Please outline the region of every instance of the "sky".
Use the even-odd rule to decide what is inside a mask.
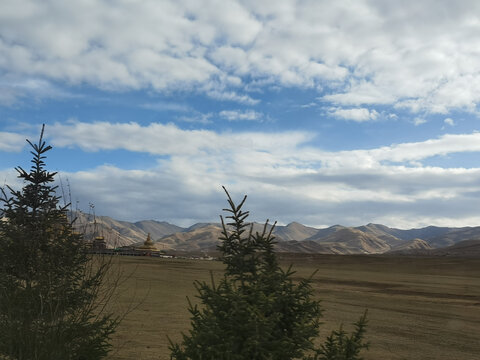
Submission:
[[[247,193],[251,220],[263,222],[266,218],[284,225],[296,221],[309,226],[322,227],[340,224],[353,227],[373,222],[404,229],[427,226],[480,226],[480,2],[475,0],[335,1],[180,0],[62,1],[1,0],[0,5],[0,183],[21,188],[14,166],[29,167],[30,155],[26,139],[37,140],[43,123],[47,142],[53,146],[46,160],[48,169],[59,172],[57,179],[76,207],[88,212],[92,203],[97,214],[128,221],[152,219],[187,226],[200,222],[216,221],[227,203],[222,184],[238,202]]]

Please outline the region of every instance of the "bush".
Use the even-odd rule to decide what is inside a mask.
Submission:
[[[237,207],[226,190],[230,209],[223,209],[231,214],[227,218],[232,220],[227,225],[221,216],[223,230],[219,249],[226,267],[224,276],[216,285],[212,276],[211,285],[204,282],[195,282],[201,304],[201,308],[189,301],[192,327],[188,334],[183,334],[182,344],[175,344],[170,341],[171,359],[184,360],[188,359],[197,360],[284,360],[297,359],[324,360],[356,360],[361,349],[367,347],[363,340],[366,323],[366,314],[358,320],[356,331],[350,337],[341,329],[332,333],[320,348],[315,348],[313,340],[317,337],[322,312],[319,301],[314,299],[310,279],[305,279],[296,284],[291,277],[295,273],[290,269],[284,270],[279,266],[274,250],[274,239],[272,232],[275,224],[268,231],[268,219],[261,233],[253,234],[252,226],[244,222],[250,213],[242,211],[246,196]]]

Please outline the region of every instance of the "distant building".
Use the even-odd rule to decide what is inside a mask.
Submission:
[[[98,236],[94,238],[92,245],[92,250],[97,251],[105,250],[106,248],[106,242],[103,236]]]
[[[153,241],[151,240],[150,233],[148,233],[146,241],[141,245],[135,248],[135,250],[139,255],[148,256],[154,256],[158,257],[162,255],[164,255],[164,251],[158,250],[155,245]]]
[[[166,254],[165,251],[157,249],[154,242],[151,239],[150,235],[148,233],[146,241],[142,245],[138,246],[130,245],[117,248],[113,249],[107,249],[105,240],[103,236],[98,236],[90,243],[91,245],[87,251],[91,253],[98,254],[116,255],[125,256],[147,256],[167,258],[172,258],[176,256]]]
[[[144,250],[157,251],[157,249],[154,244],[152,240],[151,241],[150,233],[148,233],[147,238],[143,245],[142,245],[136,248],[139,250]]]

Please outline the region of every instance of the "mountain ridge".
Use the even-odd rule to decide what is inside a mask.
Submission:
[[[348,227],[340,225],[335,225],[325,228],[316,228],[303,225],[298,222],[292,222],[286,225],[277,225],[272,233],[275,237],[277,251],[284,252],[343,254],[436,254],[435,250],[450,247],[464,241],[480,239],[480,227],[467,227],[457,228],[430,226],[405,230],[372,223],[355,227]],[[215,251],[222,229],[220,223],[198,223],[188,227],[181,227],[164,221],[150,220],[143,220],[135,222],[119,221],[107,216],[95,216],[77,212],[77,229],[83,232],[87,239],[100,235],[105,237],[109,247],[138,245],[144,242],[149,233],[157,248],[169,251]],[[263,232],[264,224],[252,223],[254,232]],[[270,231],[272,225],[268,224],[266,231]]]

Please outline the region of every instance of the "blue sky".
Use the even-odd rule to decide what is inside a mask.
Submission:
[[[36,139],[42,123],[46,124],[46,137],[53,146],[46,163],[70,184],[74,201],[84,211],[93,202],[97,213],[128,221],[147,219],[165,220],[180,225],[217,220],[226,199],[220,187],[224,184],[238,200],[245,193],[254,220],[276,219],[283,225],[295,220],[311,226],[358,225],[373,222],[403,228],[431,225],[453,226],[480,225],[480,135],[479,131],[480,71],[480,4],[476,1],[406,1],[399,3],[378,1],[101,1],[44,1],[4,0],[0,4],[0,181],[20,187],[13,166],[28,166],[29,155],[24,138]]]

